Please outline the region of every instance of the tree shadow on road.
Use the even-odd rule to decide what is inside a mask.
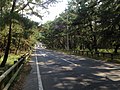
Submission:
[[[45,89],[46,90],[120,90],[120,81],[113,81],[107,78],[108,73],[109,74],[114,74],[110,72],[117,70],[117,68],[114,68],[114,65],[110,63],[105,63],[100,61],[88,59],[89,58],[78,58],[71,56],[61,54],[57,54],[50,52],[48,52],[46,56],[37,55],[38,57],[40,69],[43,85],[43,86]],[[65,60],[72,62],[73,63],[66,62]],[[117,71],[116,72],[117,74]]]

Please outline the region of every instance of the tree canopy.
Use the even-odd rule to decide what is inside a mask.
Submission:
[[[118,0],[70,0],[68,4],[68,9],[67,9],[62,13],[54,21],[48,22],[42,26],[45,27],[45,31],[43,31],[43,37],[44,35],[43,42],[49,47],[47,48],[62,49],[66,49],[68,43],[70,49],[84,50],[89,49],[87,50],[98,52],[98,49],[114,49],[114,53],[118,53],[117,52],[120,46],[120,5],[120,1]]]
[[[30,20],[28,17],[34,15],[42,19],[42,15],[41,12],[43,9],[47,9],[49,5],[53,4],[57,2],[57,0],[0,0],[0,51],[4,53],[4,57],[3,60],[1,64],[1,66],[5,66],[8,56],[9,52],[13,52],[17,54],[18,51],[25,51],[30,49],[35,44],[38,39],[39,41],[39,32],[38,23],[35,22]]]

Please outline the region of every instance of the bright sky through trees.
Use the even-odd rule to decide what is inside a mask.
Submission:
[[[59,2],[56,4],[52,6],[49,6],[48,10],[47,11],[49,12],[44,14],[43,20],[42,20],[39,18],[35,16],[32,16],[31,19],[37,22],[41,23],[45,23],[45,22],[50,20],[54,20],[56,16],[60,16],[58,15],[63,12],[67,6],[67,0],[61,0],[61,2]]]

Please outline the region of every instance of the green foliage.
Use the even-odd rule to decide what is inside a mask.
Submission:
[[[43,35],[44,37],[42,41],[48,46],[48,48],[66,49],[67,43],[67,33],[69,37],[69,45],[70,49],[80,49],[84,50],[85,49],[90,49],[88,50],[97,52],[101,49],[109,49],[107,50],[113,49],[112,53],[113,52],[117,53],[119,49],[120,45],[120,11],[120,4],[119,6],[120,1],[118,0],[74,0],[69,2],[68,9],[64,11],[66,12],[61,13],[59,17],[54,20],[55,21],[47,22],[45,25],[44,23],[45,31],[43,31]]]
[[[21,55],[9,54],[8,60],[7,61],[7,65],[10,66],[14,64],[14,61],[17,61],[18,59]],[[2,62],[3,58],[2,56],[0,59],[0,64]]]
[[[32,46],[39,40],[39,36],[38,23],[32,21],[25,16],[30,15],[34,15],[38,17],[42,18],[41,13],[39,9],[42,8],[47,8],[48,6],[49,5],[54,3],[58,0],[47,1],[35,0],[2,0],[0,2],[0,50],[1,52],[5,52],[4,58],[1,64],[2,67],[6,65],[5,64],[7,60],[9,52],[11,52],[17,54],[18,50],[20,51],[22,50],[26,50],[24,51],[31,49]],[[34,8],[37,7],[36,9]]]

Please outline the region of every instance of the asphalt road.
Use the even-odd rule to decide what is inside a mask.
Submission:
[[[32,60],[31,62],[32,68],[31,72],[26,81],[23,90],[120,90],[120,69],[117,67],[120,67],[119,65],[115,64],[108,63],[102,62],[98,60],[92,60],[94,59],[79,57],[81,56],[67,55],[62,53],[49,50],[45,49],[40,49],[38,48],[33,52],[32,56]],[[112,77],[114,78],[111,78]]]

